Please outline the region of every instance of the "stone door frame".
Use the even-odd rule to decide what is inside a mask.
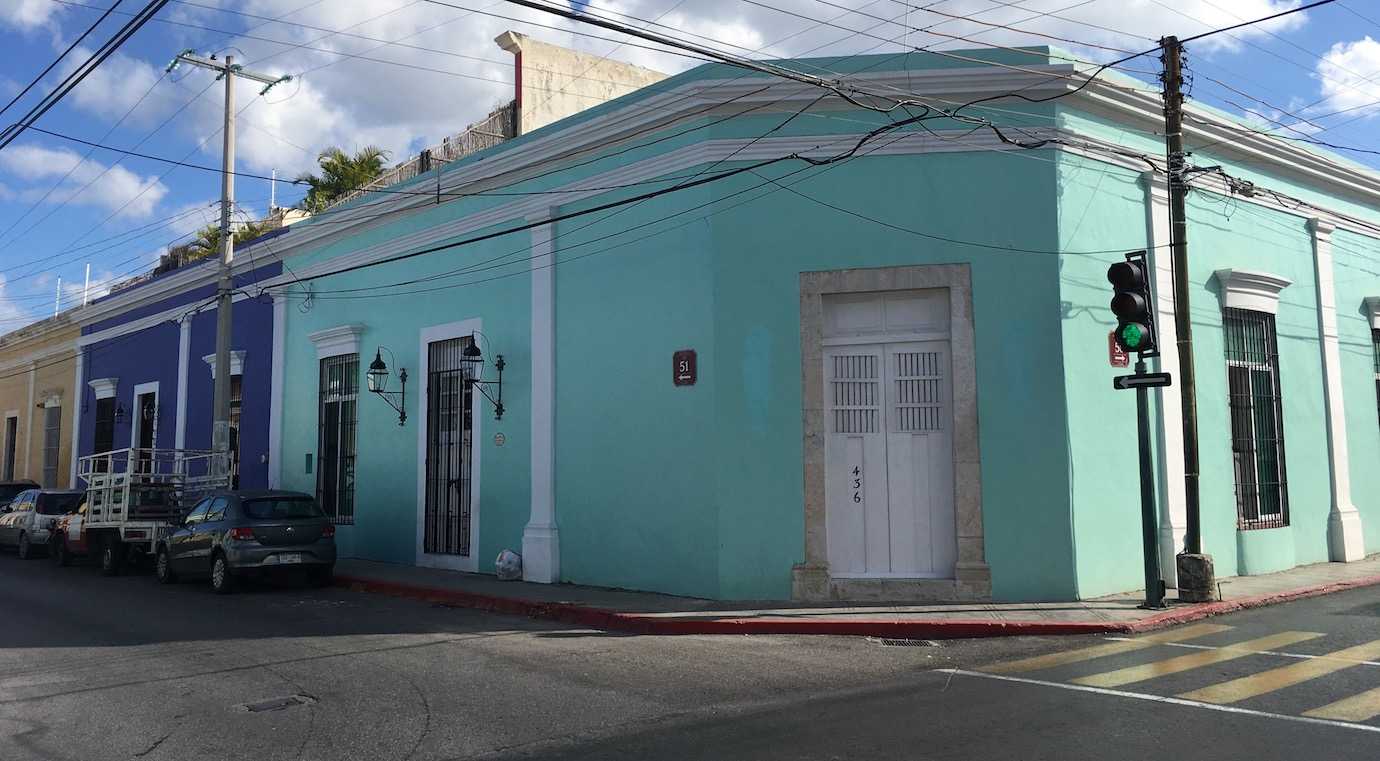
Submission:
[[[990,570],[986,562],[982,511],[974,336],[970,266],[960,263],[806,272],[800,274],[802,416],[803,420],[805,561],[793,569],[792,598],[807,601],[859,599],[910,600],[980,599],[991,598]],[[827,557],[823,356],[824,295],[913,290],[946,289],[949,295],[953,425],[954,500],[957,555],[954,579],[835,579],[830,574]]]

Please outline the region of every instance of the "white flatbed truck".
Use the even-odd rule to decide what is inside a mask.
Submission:
[[[205,494],[230,487],[230,478],[226,455],[204,450],[127,448],[80,457],[78,463],[78,477],[86,483],[87,516],[84,526],[87,545],[98,559],[103,575],[117,575],[128,562],[151,556],[156,543],[173,530],[185,514]]]

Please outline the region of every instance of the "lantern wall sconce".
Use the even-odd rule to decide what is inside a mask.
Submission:
[[[502,399],[502,376],[506,363],[502,355],[495,355],[494,367],[497,372],[497,378],[490,380],[480,378],[484,358],[476,339],[484,334],[476,332],[470,336],[470,341],[463,350],[461,360],[467,366],[466,383],[480,392],[495,407],[495,420],[501,420],[505,411]],[[495,392],[491,395],[485,387],[492,387]]]
[[[368,390],[382,398],[399,414],[399,426],[404,426],[406,421],[405,405],[406,401],[406,386],[408,375],[405,368],[400,369],[398,375],[400,383],[400,390],[396,391],[387,390],[390,372],[386,363],[382,360],[381,353],[382,347],[377,347],[376,352],[376,357],[371,363],[366,374]],[[390,349],[390,359],[395,359]]]

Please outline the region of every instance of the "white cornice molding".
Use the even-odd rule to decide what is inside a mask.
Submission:
[[[77,346],[83,347],[149,328],[165,322],[177,322],[199,313],[215,311],[217,307],[214,302],[190,309],[186,304],[124,323],[93,333],[81,336],[76,341]],[[231,303],[238,303],[253,297],[243,291],[234,293]]]
[[[107,378],[93,379],[87,382],[94,394],[96,399],[110,398],[116,396],[118,385],[118,377],[109,377]]]
[[[1363,306],[1366,313],[1372,330],[1380,330],[1380,296],[1366,297],[1363,301]]]
[[[246,354],[246,350],[236,350],[230,352],[231,375],[243,375],[244,358]],[[213,353],[202,357],[202,359],[209,367],[212,379],[214,379],[216,374],[216,355]]]
[[[1227,268],[1216,270],[1214,276],[1220,286],[1223,306],[1227,308],[1236,308],[1275,314],[1278,310],[1279,293],[1285,288],[1292,284],[1291,280],[1274,274],[1256,271]]]
[[[366,327],[362,324],[347,324],[317,331],[308,335],[308,339],[315,345],[318,360],[334,356],[359,353],[360,343],[360,338]]]

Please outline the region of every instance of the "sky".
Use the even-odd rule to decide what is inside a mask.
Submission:
[[[238,87],[237,171],[290,178],[311,170],[322,148],[382,146],[396,163],[476,120],[512,98],[512,58],[492,41],[506,30],[670,73],[684,71],[697,61],[582,35],[617,36],[499,0],[349,0],[175,0],[36,124],[43,129],[88,141],[214,167],[220,164],[223,90],[209,72],[184,66],[166,74],[168,63],[182,50],[229,55],[256,72],[294,77],[260,97],[258,84]],[[1299,6],[1298,0],[617,0],[570,0],[571,6],[596,12],[756,58],[863,54],[911,49],[1054,44],[1088,60],[1103,62],[1152,47],[1162,34],[1191,35]],[[218,175],[110,152],[31,131],[0,151],[0,334],[52,314],[60,290],[63,308],[80,302],[88,264],[93,298],[120,280],[151,268],[167,247],[217,219]],[[1380,111],[1380,1],[1344,0],[1189,45],[1191,97],[1273,128],[1282,123],[1331,143],[1380,150],[1374,135]],[[0,106],[12,98],[97,19],[113,0],[0,0]],[[6,125],[20,116],[144,4],[126,0],[50,76],[0,118]],[[269,205],[269,181],[237,178],[237,215],[261,218]],[[279,183],[277,204],[290,206],[303,195],[297,186]],[[1152,72],[1159,61],[1147,55],[1125,65]],[[1374,155],[1351,153],[1353,159],[1379,166]]]

